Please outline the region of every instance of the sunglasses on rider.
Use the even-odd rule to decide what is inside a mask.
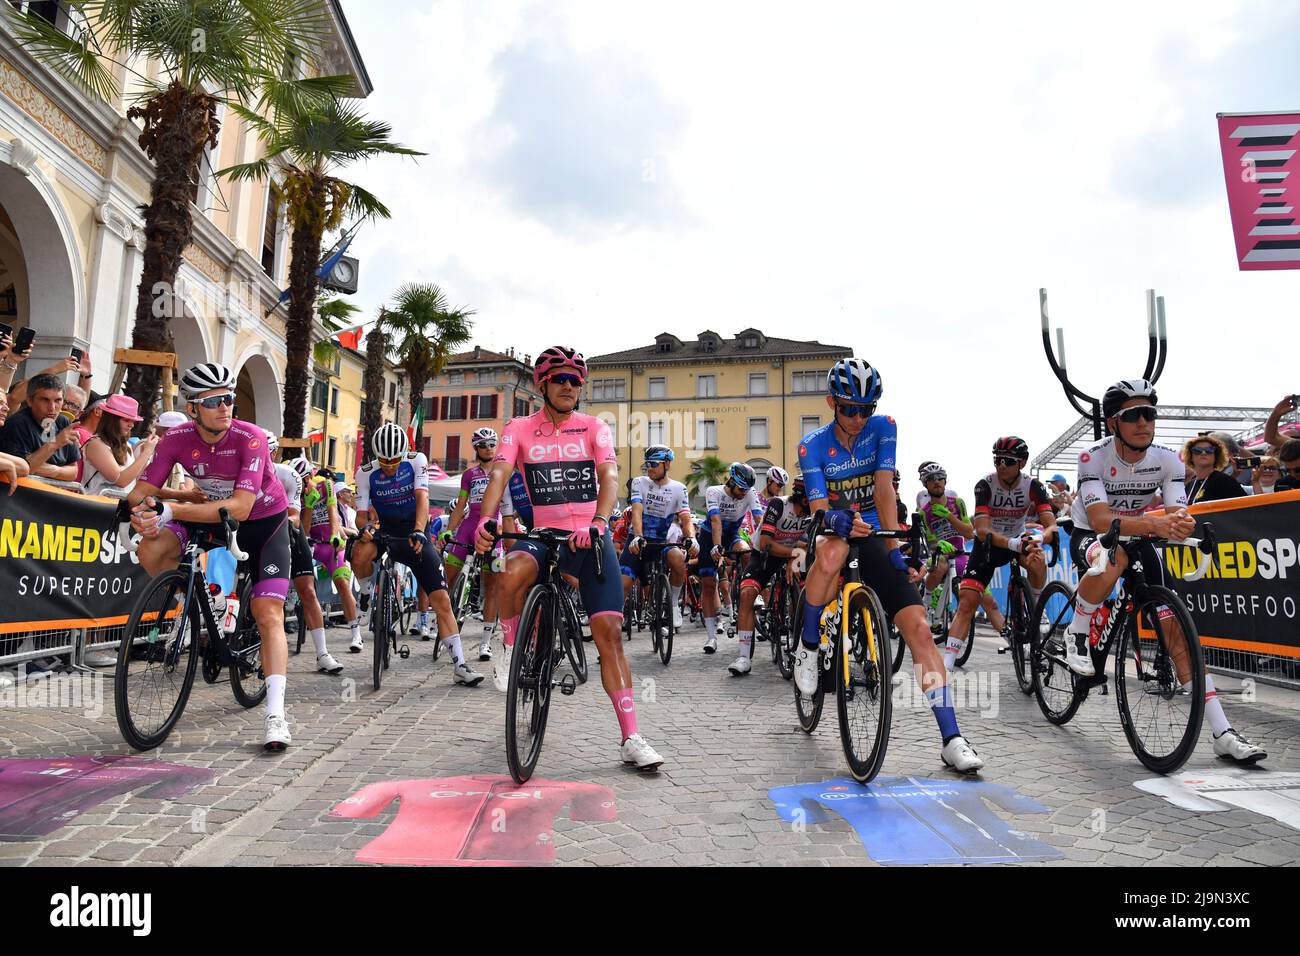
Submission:
[[[574,387],[580,387],[583,383],[582,379],[577,375],[568,373],[559,373],[549,376],[548,381],[564,385],[568,385]]]
[[[234,406],[236,398],[233,392],[221,395],[213,396],[199,400],[195,402],[206,409],[213,410],[223,406]]]
[[[474,444],[473,448],[477,450],[484,448],[493,449],[497,446],[495,442],[481,442]]]
[[[851,418],[868,418],[874,415],[876,407],[875,403],[867,405],[836,403],[836,408],[837,412]]]
[[[1141,420],[1148,422],[1153,422],[1157,419],[1158,411],[1155,405],[1142,405],[1121,410],[1118,414],[1119,420],[1126,424],[1133,424]]]
[[[1006,456],[997,456],[993,458],[995,465],[1003,465],[1009,467],[1013,466],[1019,463],[1020,460],[1014,457]]]
[[[386,458],[381,457],[377,460],[382,467],[393,467],[401,463],[402,459],[400,456],[395,458]]]

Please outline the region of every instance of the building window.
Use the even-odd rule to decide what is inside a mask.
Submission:
[[[749,373],[749,395],[753,396],[768,395],[767,382],[767,372]]]
[[[336,416],[338,413],[339,387],[331,387],[330,402],[330,414]]]
[[[363,426],[366,420],[367,408],[367,399],[361,399],[360,402],[359,421]]]
[[[473,397],[473,412],[472,417],[476,419],[492,419],[496,418],[497,406],[497,396],[493,395],[477,395]]]
[[[755,448],[768,447],[768,420],[764,418],[750,418],[749,423],[747,447]]]
[[[748,349],[759,348],[759,341],[757,336],[747,335],[742,341],[742,347]]]
[[[663,421],[650,421],[647,426],[647,444],[653,445],[658,444],[664,444],[665,424]]]
[[[717,434],[717,424],[716,420],[710,419],[700,419],[698,425],[698,430],[697,439],[702,449],[718,449]]]
[[[626,380],[620,379],[595,379],[591,381],[590,398],[594,401],[613,401],[626,399]]]
[[[388,398],[387,402],[390,407],[395,406],[396,402],[396,383],[390,381],[388,391]]]
[[[320,452],[321,446],[319,442],[311,442],[309,447],[311,460],[319,465],[320,462]]]
[[[801,416],[800,422],[801,436],[806,436],[821,426],[819,416]]]
[[[434,420],[436,417],[436,397],[432,396],[427,396],[423,399],[422,406],[422,418],[426,421]]]
[[[797,371],[792,374],[792,392],[819,392],[825,390],[826,377],[829,372],[828,368],[823,370]]]
[[[275,260],[279,220],[278,213],[271,189],[268,185],[261,257],[261,264],[268,277],[275,278]]]
[[[334,467],[336,463],[336,439],[332,437],[328,439],[328,452],[327,465],[330,467]]]
[[[327,382],[321,379],[314,379],[311,398],[312,407],[322,411],[326,409],[329,396],[329,390]]]
[[[666,390],[666,377],[651,377],[648,381],[649,392],[647,396],[651,399],[663,399],[667,397]]]
[[[528,417],[531,413],[531,405],[527,399],[514,398],[513,407],[513,417]]]
[[[672,343],[668,341],[658,342],[658,351],[661,353],[667,353],[672,351]]]
[[[444,405],[444,420],[463,420],[467,418],[467,402],[465,396],[451,396],[443,399]]]
[[[716,375],[712,374],[706,375],[702,374],[697,376],[697,397],[707,398],[717,396]]]
[[[464,383],[464,373],[460,371],[452,371],[454,372],[449,372],[448,377],[449,384],[454,385],[460,385]]]

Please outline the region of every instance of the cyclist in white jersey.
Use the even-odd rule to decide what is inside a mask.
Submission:
[[[646,570],[641,554],[643,543],[667,543],[668,530],[678,522],[683,523],[685,533],[684,550],[676,548],[670,549],[665,557],[669,570],[674,629],[683,626],[679,600],[681,591],[685,583],[687,551],[693,556],[698,549],[694,541],[687,493],[683,483],[667,477],[675,454],[665,445],[652,445],[645,450],[643,465],[644,474],[633,479],[630,487],[627,547],[619,559],[624,576],[625,600],[637,580],[645,584]]]
[[[736,560],[744,560],[748,547],[740,538],[741,523],[751,514],[756,523],[762,516],[755,489],[756,477],[752,467],[740,462],[732,462],[726,483],[708,487],[705,493],[707,520],[699,535],[699,571],[706,636],[705,653],[713,654],[717,647],[718,568],[729,554]]]
[[[1104,393],[1102,410],[1110,436],[1079,454],[1078,491],[1071,513],[1075,527],[1071,543],[1071,556],[1080,574],[1073,615],[1067,629],[1066,656],[1070,669],[1084,677],[1096,673],[1088,647],[1092,629],[1100,625],[1095,616],[1129,562],[1123,549],[1116,549],[1114,561],[1099,576],[1085,577],[1100,536],[1118,517],[1122,535],[1150,534],[1173,541],[1182,541],[1194,531],[1195,521],[1186,510],[1185,465],[1173,450],[1153,444],[1158,400],[1153,384],[1143,378],[1118,382]],[[1216,754],[1245,764],[1265,759],[1267,752],[1230,727],[1210,674],[1206,674],[1205,716],[1210,723]],[[1164,583],[1164,563],[1153,545],[1143,543],[1142,565],[1152,583]],[[1165,506],[1164,514],[1144,514],[1156,493],[1161,493]],[[1191,675],[1179,675],[1185,689],[1191,687]]]

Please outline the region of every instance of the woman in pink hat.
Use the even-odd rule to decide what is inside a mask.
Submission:
[[[82,483],[87,494],[100,494],[113,487],[129,490],[151,459],[159,438],[155,433],[142,440],[134,450],[134,461],[128,441],[134,423],[141,421],[136,400],[121,394],[113,394],[97,405],[102,414],[94,435],[82,448],[84,463]]]

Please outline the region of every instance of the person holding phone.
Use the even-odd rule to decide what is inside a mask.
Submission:
[[[1274,486],[1274,491],[1293,490],[1300,487],[1300,438],[1291,438],[1281,432],[1281,418],[1287,413],[1295,410],[1300,402],[1300,395],[1292,394],[1286,396],[1276,405],[1266,423],[1263,437],[1268,444],[1279,449],[1277,455],[1282,475]]]
[[[55,426],[63,405],[63,385],[54,375],[40,374],[28,383],[28,394],[23,408],[11,415],[0,433],[0,451],[26,459],[34,476],[76,482],[80,455],[75,423],[59,431]]]
[[[121,394],[115,394],[99,404],[96,409],[102,413],[95,433],[82,448],[84,465],[81,482],[87,494],[101,494],[112,487],[130,490],[151,459],[161,437],[152,433],[133,450],[127,446],[134,423],[141,421],[136,400]]]
[[[0,323],[0,389],[6,392],[10,389],[12,381],[20,360],[14,356],[15,343],[12,327],[6,324]]]

